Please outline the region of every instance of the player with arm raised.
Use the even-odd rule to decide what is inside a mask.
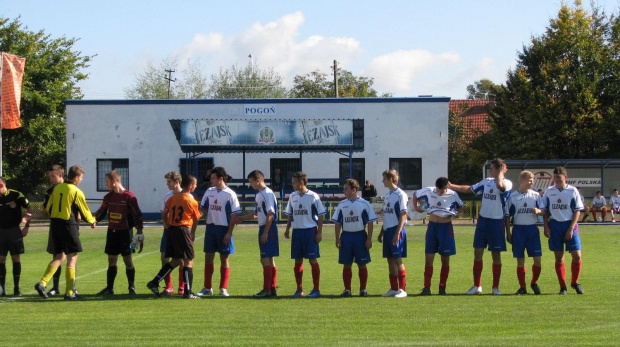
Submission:
[[[259,227],[258,236],[261,263],[263,267],[263,289],[252,297],[259,298],[264,298],[277,296],[276,286],[277,288],[277,270],[274,258],[279,256],[279,248],[277,223],[278,219],[278,213],[277,200],[273,191],[265,185],[264,175],[260,170],[255,170],[249,173],[247,177],[252,188],[258,191],[255,197],[256,207],[252,214],[236,217],[235,224],[248,220],[257,218]]]
[[[612,222],[616,222],[615,216],[616,214],[620,214],[620,197],[618,191],[618,189],[614,188],[613,191],[612,195],[610,198],[610,203],[612,219]]]
[[[478,294],[482,292],[481,277],[483,266],[483,258],[485,246],[491,251],[493,263],[492,269],[493,275],[493,281],[492,294],[501,295],[499,288],[502,267],[501,260],[501,252],[506,251],[506,241],[504,233],[504,213],[505,203],[509,197],[512,186],[512,182],[504,177],[507,170],[506,163],[499,157],[491,161],[490,170],[491,177],[484,179],[473,186],[465,185],[457,185],[450,183],[447,187],[460,193],[467,193],[471,192],[482,197],[481,207],[479,213],[479,217],[476,226],[473,245],[474,249],[473,280],[473,286],[465,294]]]
[[[570,253],[572,257],[571,270],[571,287],[579,294],[583,294],[582,286],[578,283],[581,270],[581,246],[577,222],[579,220],[580,212],[583,208],[577,189],[566,182],[567,177],[567,170],[563,167],[558,167],[554,170],[553,179],[555,184],[547,189],[541,203],[541,209],[545,211],[544,218],[544,233],[545,237],[549,238],[549,249],[554,252],[555,258],[555,268],[560,286],[560,295],[567,294],[564,258],[564,249]]]
[[[347,198],[339,203],[333,215],[332,220],[335,224],[335,228],[336,246],[339,250],[339,263],[343,265],[343,271],[342,275],[345,289],[340,296],[347,297],[351,297],[352,265],[354,260],[358,266],[358,274],[360,281],[360,296],[364,297],[368,296],[366,288],[368,276],[367,264],[371,261],[370,254],[370,249],[372,245],[373,224],[378,219],[372,207],[368,201],[358,197],[359,183],[354,179],[347,179],[344,184],[343,192]],[[367,232],[363,229],[367,228]]]
[[[537,192],[531,190],[534,180],[534,174],[529,171],[522,171],[519,177],[519,189],[513,192],[507,202],[505,213],[505,226],[507,241],[512,244],[513,257],[517,259],[517,276],[520,287],[515,295],[527,294],[525,277],[526,273],[525,262],[525,252],[526,248],[529,257],[533,257],[534,263],[532,267],[532,278],[530,286],[535,294],[541,294],[540,289],[537,282],[541,272],[541,263],[542,249],[540,239],[539,230],[536,224],[538,220],[538,215],[542,215],[542,210],[538,208],[541,197]],[[513,227],[511,233],[510,224],[511,216],[513,220]]]
[[[441,177],[436,180],[435,187],[429,187],[418,190],[413,194],[412,201],[412,205],[417,212],[424,212],[421,206],[425,206],[429,216],[429,223],[426,234],[425,241],[425,258],[424,287],[420,295],[431,295],[431,281],[433,273],[433,265],[436,252],[440,254],[442,266],[440,275],[439,290],[439,295],[446,295],[446,287],[449,274],[450,264],[450,256],[457,254],[452,223],[452,217],[457,216],[461,213],[464,205],[456,192],[447,188],[449,180],[445,177]]]
[[[303,279],[303,258],[308,259],[312,269],[313,289],[307,297],[310,298],[316,298],[320,297],[320,292],[319,288],[320,280],[320,267],[317,259],[320,257],[319,244],[322,239],[322,228],[324,217],[326,212],[318,194],[310,190],[306,187],[307,183],[307,175],[302,172],[295,172],[292,177],[292,184],[295,191],[290,196],[286,207],[287,221],[286,229],[284,235],[288,240],[291,226],[293,227],[291,246],[291,258],[295,260],[294,271],[297,287],[293,297],[298,298],[304,295],[302,287]]]
[[[381,296],[385,297],[392,297],[403,298],[407,296],[406,287],[406,269],[402,259],[407,257],[407,253],[406,230],[405,226],[407,219],[407,206],[408,198],[406,193],[398,187],[399,176],[396,170],[390,169],[382,173],[384,187],[389,188],[384,201],[383,216],[383,224],[380,232],[378,236],[378,242],[383,244],[383,257],[387,259],[389,274],[390,289],[386,293]]]

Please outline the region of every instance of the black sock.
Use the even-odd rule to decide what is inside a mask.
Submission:
[[[14,262],[13,265],[13,272],[14,288],[17,292],[19,289],[19,285],[21,273],[21,262]]]
[[[117,274],[117,266],[109,266],[107,272],[107,289],[112,290],[113,290],[114,286],[115,278]]]
[[[184,293],[191,293],[191,289],[193,281],[193,269],[190,267],[183,267],[183,276],[185,284],[184,289]]]
[[[126,273],[128,281],[128,286],[132,288],[135,288],[134,284],[135,280],[135,268],[131,268],[133,269],[126,269]]]
[[[3,288],[1,289],[5,289],[6,270],[6,265],[7,264],[3,263],[1,264],[0,265],[0,286]]]
[[[162,281],[172,270],[173,269],[169,262],[163,265],[163,266],[160,270],[156,276],[153,280],[154,281],[158,283]]]
[[[59,283],[62,272],[62,268],[60,265],[55,273],[54,272],[53,279],[53,289],[59,290]]]

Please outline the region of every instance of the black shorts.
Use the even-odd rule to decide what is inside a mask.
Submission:
[[[23,238],[20,227],[16,225],[16,227],[4,229],[5,228],[0,228],[0,256],[7,256],[8,252],[12,255],[18,255],[24,253],[24,247]]]
[[[47,249],[46,251],[50,254],[54,255],[55,249],[55,248],[53,240],[51,225],[50,224],[49,232]]]
[[[183,226],[169,226],[167,230],[167,242],[165,256],[166,258],[183,259],[193,259],[195,255],[194,254],[193,242],[191,238],[190,228]]]
[[[133,239],[133,229],[118,230],[112,229],[108,229],[106,238],[105,253],[109,255],[119,255],[126,256],[131,254],[130,245]]]
[[[53,219],[50,223],[51,234],[54,250],[54,254],[58,254],[63,253],[68,254],[77,253],[82,251],[82,246],[79,237],[79,229],[78,225],[61,219]]]

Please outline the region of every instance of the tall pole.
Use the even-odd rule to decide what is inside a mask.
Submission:
[[[250,84],[250,96],[253,97],[254,97],[254,93],[253,89],[254,85],[253,80],[254,82],[254,60],[252,54],[249,54],[249,55],[251,66]]]
[[[333,71],[334,78],[335,98],[337,98],[339,97],[338,92],[338,83],[337,66],[337,62],[338,61],[334,60]]]
[[[167,80],[168,80],[168,99],[170,99],[171,86],[171,82],[176,82],[176,78],[174,79],[171,78],[171,74],[175,72],[175,70],[168,69],[164,71],[168,73],[168,75],[163,77]]]

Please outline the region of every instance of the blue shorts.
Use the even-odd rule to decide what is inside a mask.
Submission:
[[[539,230],[536,225],[515,225],[512,232],[512,250],[514,258],[525,258],[525,250],[527,249],[528,257],[538,257],[542,256],[542,246],[541,246]]]
[[[406,258],[407,256],[406,228],[403,226],[401,233],[400,240],[395,247],[392,243],[393,238],[397,230],[397,226],[384,230],[383,239],[383,258]]]
[[[365,246],[367,235],[365,231],[360,231],[358,232],[342,232],[341,237],[341,245],[339,251],[339,264],[351,264],[355,261],[356,264],[366,264],[370,262],[370,252]]]
[[[445,223],[429,222],[426,233],[425,252],[427,254],[431,254],[438,253],[443,256],[450,256],[456,254],[455,242],[452,223]]]
[[[268,239],[266,244],[263,244],[260,242],[261,236],[264,230],[265,226],[259,226],[258,239],[259,243],[260,255],[261,258],[268,258],[275,257],[279,256],[279,250],[278,231],[276,223],[272,223],[270,229],[268,233]]]
[[[474,248],[480,248],[484,249],[488,246],[489,251],[501,252],[507,250],[504,227],[504,219],[493,219],[480,216],[476,226],[473,245]]]
[[[291,246],[291,259],[299,259],[304,258],[309,259],[320,258],[319,245],[315,240],[315,236],[317,232],[317,228],[309,228],[307,229],[293,229],[292,235]]]
[[[164,229],[160,244],[160,251],[161,253],[165,253],[166,252],[167,242],[167,238],[168,230],[166,229]]]
[[[224,245],[223,242],[224,235],[228,232],[228,226],[221,226],[212,224],[208,224],[205,235],[204,244],[204,253],[213,253],[217,252],[223,255],[235,254],[233,238],[232,236],[228,245]]]
[[[549,226],[551,234],[549,240],[549,249],[552,251],[564,251],[564,245],[566,245],[566,251],[581,250],[581,246],[579,234],[578,229],[578,225],[576,224],[573,230],[573,237],[570,241],[566,241],[565,236],[568,229],[572,221],[560,222],[550,219],[549,222]]]

